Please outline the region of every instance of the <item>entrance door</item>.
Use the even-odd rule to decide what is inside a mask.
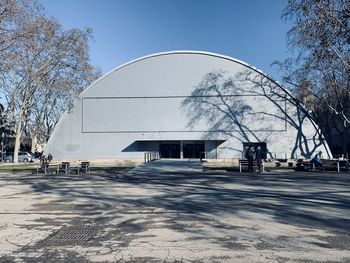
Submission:
[[[186,158],[194,158],[198,159],[201,157],[201,153],[205,151],[204,143],[184,143],[183,152],[183,157]]]
[[[170,158],[179,159],[180,157],[180,143],[168,143],[166,144],[160,144],[160,158]]]

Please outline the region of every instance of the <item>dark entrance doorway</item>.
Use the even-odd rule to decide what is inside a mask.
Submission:
[[[204,143],[184,143],[183,148],[183,158],[195,158],[199,159],[201,156],[201,152],[202,154],[205,150],[205,148]]]
[[[170,158],[179,159],[180,157],[180,143],[167,143],[165,144],[160,144],[160,158]]]

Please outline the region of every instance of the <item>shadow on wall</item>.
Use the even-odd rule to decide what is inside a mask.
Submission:
[[[237,74],[233,77],[227,76],[227,72],[221,71],[211,72],[205,75],[203,79],[195,88],[190,97],[186,98],[182,103],[182,107],[187,116],[188,122],[188,127],[192,128],[201,121],[205,121],[210,127],[205,137],[212,137],[218,134],[223,134],[242,142],[260,142],[266,142],[275,131],[285,132],[289,126],[296,130],[296,135],[292,150],[289,157],[296,158],[297,154],[309,159],[315,152],[319,146],[324,145],[325,141],[319,128],[311,120],[307,112],[299,102],[278,85],[265,76],[250,70],[246,70]],[[231,148],[231,150],[242,153],[242,148]],[[273,158],[272,153],[269,151],[268,155]],[[315,130],[311,136],[310,130]]]
[[[122,152],[141,152],[154,151],[158,151],[159,149],[159,142],[157,141],[140,141],[136,140],[122,150]]]

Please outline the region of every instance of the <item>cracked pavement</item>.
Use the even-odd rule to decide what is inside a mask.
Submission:
[[[98,173],[75,175],[35,175],[23,173],[10,174],[0,173],[0,262],[224,262],[350,262],[350,175],[333,173],[268,173],[257,175],[208,171],[202,172],[198,162],[170,161],[160,160],[128,172]]]

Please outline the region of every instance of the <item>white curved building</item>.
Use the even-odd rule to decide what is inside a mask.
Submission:
[[[324,159],[331,156],[328,146],[318,128],[310,119],[307,112],[284,88],[260,71],[236,59],[212,53],[189,51],[177,51],[151,55],[133,61],[119,67],[97,80],[81,94],[69,111],[65,112],[57,124],[45,149],[45,154],[51,153],[58,160],[134,159],[144,159],[144,152],[159,152],[162,158],[198,158],[202,152],[209,158],[241,158],[246,145],[261,145],[267,152],[267,158],[284,158],[309,157],[317,151],[322,151]]]

